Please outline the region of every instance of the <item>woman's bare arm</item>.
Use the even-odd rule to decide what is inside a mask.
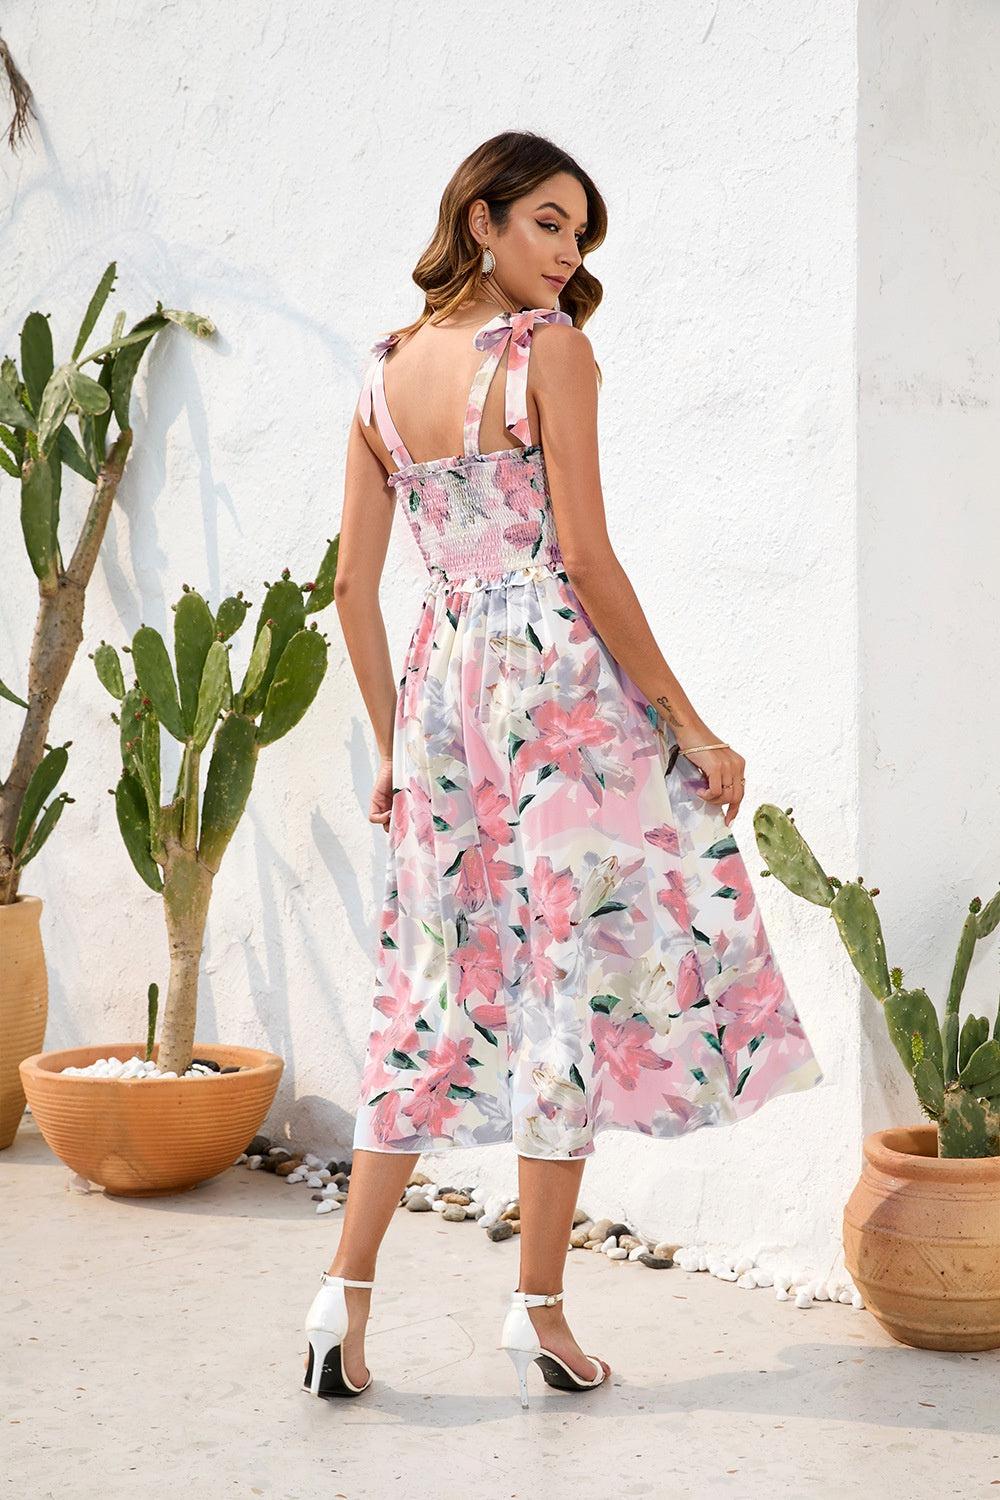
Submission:
[[[530,386],[539,413],[546,468],[558,538],[566,572],[575,591],[610,653],[675,732],[681,748],[720,741],[696,710],[659,649],[639,600],[609,540],[599,470],[597,424],[597,378],[592,347],[585,331],[564,325],[547,325],[534,331]],[[706,801],[730,802],[727,823],[735,816],[743,790],[743,758],[730,748],[697,754],[695,761],[710,779]]]
[[[393,493],[386,481],[386,472],[364,436],[359,414],[356,408],[349,435],[345,475],[345,490],[334,592],[335,603],[351,662],[371,721],[381,760],[391,761],[397,691],[379,599],[379,584],[389,541],[394,513]]]
[[[675,730],[702,724],[698,714],[660,651],[635,592],[614,551],[608,535],[599,470],[597,431],[597,383],[592,347],[583,330],[556,325],[539,337],[533,360],[533,390],[543,430],[543,446],[557,532],[566,571],[575,590],[610,651],[647,698]]]

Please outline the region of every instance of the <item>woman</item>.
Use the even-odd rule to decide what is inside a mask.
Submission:
[[[663,657],[607,535],[599,472],[596,416],[598,373],[584,324],[601,300],[601,287],[582,260],[606,235],[606,206],[591,179],[567,153],[533,133],[507,132],[486,142],[459,167],[444,192],[435,236],[413,273],[426,305],[417,322],[376,342],[350,433],[335,597],[344,636],[381,756],[369,817],[390,832],[371,1031],[357,1117],[351,1183],[338,1250],[309,1311],[306,1388],[320,1395],[359,1395],[372,1381],[364,1359],[364,1330],[379,1245],[421,1151],[512,1141],[519,1157],[520,1277],[502,1332],[526,1406],[526,1367],[537,1358],[548,1384],[587,1390],[607,1380],[609,1364],[580,1350],[561,1308],[564,1263],[584,1162],[602,1129],[630,1129],[661,1138],[746,1116],[775,1094],[811,1086],[822,1077],[772,954],[730,826],[743,800],[745,760],[702,720]],[[431,574],[396,690],[377,593],[397,497]]]

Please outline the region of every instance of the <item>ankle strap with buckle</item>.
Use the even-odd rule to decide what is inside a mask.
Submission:
[[[563,1298],[564,1293],[561,1291],[555,1294],[538,1294],[515,1290],[512,1297],[523,1305],[528,1307],[545,1305],[550,1306],[555,1304]]]

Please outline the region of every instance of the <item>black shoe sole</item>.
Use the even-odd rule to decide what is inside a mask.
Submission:
[[[361,1395],[370,1387],[371,1379],[363,1386],[357,1390],[347,1384],[344,1377],[341,1358],[341,1344],[333,1347],[326,1356],[321,1374],[318,1395],[323,1398],[338,1396],[352,1397]],[[314,1352],[311,1342],[308,1347],[308,1361],[302,1389],[311,1394]]]
[[[606,1383],[607,1375],[595,1384],[581,1383],[554,1358],[544,1353],[536,1356],[536,1362],[541,1369],[544,1379],[549,1386],[562,1390],[579,1391],[588,1391]]]

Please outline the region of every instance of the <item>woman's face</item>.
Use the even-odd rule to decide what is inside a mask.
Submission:
[[[583,187],[573,175],[562,172],[555,174],[512,203],[508,225],[502,233],[495,228],[483,199],[474,204],[470,221],[480,245],[489,247],[497,261],[491,277],[517,307],[555,307],[562,287],[582,262],[579,243],[587,224],[587,201]]]

